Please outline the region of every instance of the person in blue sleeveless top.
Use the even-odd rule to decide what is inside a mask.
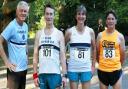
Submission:
[[[46,24],[46,26],[40,30],[38,30],[36,34],[34,48],[33,63],[33,67],[34,71],[33,76],[35,86],[40,87],[40,89],[60,89],[62,83],[63,83],[65,87],[66,83],[66,73],[67,75],[66,66],[65,48],[65,45],[63,33],[54,26],[54,20],[55,10],[53,6],[49,3],[48,2],[45,6],[44,11],[44,17]],[[38,63],[39,65],[39,72],[38,69]],[[60,67],[62,67],[62,71],[61,71]],[[61,78],[61,72],[63,75]],[[38,61],[39,59],[39,63]]]
[[[87,11],[84,5],[81,5],[77,7],[76,12],[76,18],[77,24],[66,31],[65,37],[65,41],[66,45],[68,42],[70,46],[69,51],[70,49],[70,56],[68,64],[68,76],[70,83],[70,89],[78,89],[78,85],[81,81],[82,89],[89,89],[90,87],[90,81],[94,72],[95,68],[96,54],[95,36],[93,29],[92,29],[85,24]]]
[[[28,27],[26,23],[24,22],[28,14],[29,8],[29,7],[28,3],[24,1],[20,1],[17,6],[16,11],[16,18],[10,22],[1,34],[0,37],[0,52],[1,58],[2,58],[4,62],[6,67],[7,67],[7,88],[12,89],[25,89],[26,82],[27,66],[28,62],[27,47],[28,31]],[[7,54],[5,52],[3,45],[4,41],[6,41],[8,46],[8,57]]]

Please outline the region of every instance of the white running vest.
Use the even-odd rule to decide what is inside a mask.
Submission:
[[[42,32],[40,36],[39,43],[39,50],[38,48],[39,52],[39,73],[53,73],[60,74],[60,67],[59,52],[60,54],[59,41],[58,35],[57,32],[58,34],[58,29],[54,28],[54,30],[51,35],[45,35],[44,30],[42,30]]]
[[[78,32],[76,29],[75,25],[74,27],[73,27],[70,29],[71,33],[70,44],[69,42],[70,46],[70,58],[68,66],[68,71],[73,72],[82,72],[91,71],[91,40],[90,29],[92,30],[92,29],[88,27],[86,25],[84,33],[80,34]]]

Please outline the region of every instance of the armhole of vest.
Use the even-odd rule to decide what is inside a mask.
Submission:
[[[76,27],[73,28],[75,29],[71,29],[70,34],[70,40],[72,36],[72,34],[77,34]]]
[[[59,30],[56,28],[54,28],[54,30],[51,36],[53,35],[59,42],[60,38],[59,35],[58,35],[60,30]]]

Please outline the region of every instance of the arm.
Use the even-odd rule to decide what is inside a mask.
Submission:
[[[62,67],[62,72],[63,74],[67,74],[66,62],[65,49],[65,44],[64,37],[62,32],[60,32],[60,60]]]
[[[0,37],[0,55],[5,64],[6,67],[11,71],[15,71],[16,67],[16,64],[12,64],[9,60],[6,53],[4,49],[4,42],[10,40],[14,33],[13,32],[14,29],[12,25],[12,22],[10,22],[1,34]]]
[[[33,68],[34,72],[33,75],[35,86],[38,86],[38,77],[37,73],[38,59],[38,52],[39,38],[39,30],[36,34],[34,45],[34,49],[33,58]]]
[[[70,33],[69,29],[68,29],[65,34],[65,45],[67,45],[70,40],[71,33]]]
[[[6,54],[4,48],[3,44],[5,40],[4,39],[1,35],[0,38],[0,53],[1,57],[5,64],[5,66],[7,66],[9,62]]]
[[[121,64],[122,66],[125,60],[125,42],[124,37],[121,33],[119,36],[119,41],[120,47],[119,45],[120,49],[120,58]]]
[[[38,51],[39,39],[39,35],[38,37],[39,34],[39,30],[36,34],[35,38],[34,47],[33,60],[33,65],[34,73],[37,73],[37,69],[38,61]]]
[[[96,48],[95,39],[95,35],[93,30],[91,30],[91,34],[92,40],[91,38],[92,51],[92,71],[94,74],[96,60]]]
[[[28,49],[28,44],[27,42],[26,49],[27,58],[29,61],[29,55],[28,52],[29,54]]]
[[[67,72],[66,61],[65,48],[65,44],[64,37],[62,32],[60,32],[60,60],[62,68],[63,79],[62,77],[62,79],[64,88],[66,85],[66,80],[67,82],[66,77],[65,75],[67,75]]]
[[[65,39],[66,51],[66,56],[68,62],[69,54],[69,43],[71,34],[69,30],[68,28],[65,34]]]
[[[9,62],[8,58],[5,52],[3,44],[5,40],[2,36],[1,34],[0,36],[0,55],[2,59],[3,60],[6,67],[11,71],[15,71],[16,67],[16,65]]]
[[[97,52],[96,57],[98,64],[99,62],[99,52],[100,54],[99,45],[100,47],[99,43],[101,36],[101,32],[100,32],[97,37],[96,48],[96,54]]]

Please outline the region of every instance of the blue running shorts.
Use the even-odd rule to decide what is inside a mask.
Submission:
[[[92,72],[90,71],[86,72],[68,72],[68,77],[70,81],[78,82],[81,81],[81,83],[87,82],[91,80],[92,76]]]
[[[40,74],[39,77],[39,85],[40,89],[56,89],[56,88],[61,86],[62,79],[60,74]]]

